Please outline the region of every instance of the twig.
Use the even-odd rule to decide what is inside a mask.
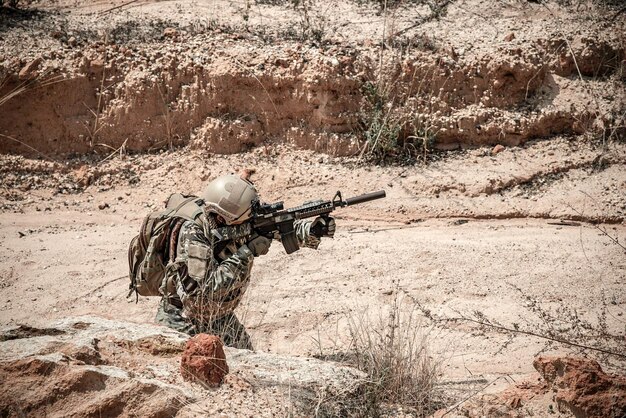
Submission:
[[[263,89],[267,96],[274,109],[277,116],[280,116],[280,114],[271,96],[266,88],[257,76],[251,70],[246,68],[235,58],[234,61],[239,68],[245,71],[246,71],[256,79]]]
[[[116,154],[119,152],[121,156],[124,151],[125,150],[128,139],[128,137],[123,143],[121,146],[116,149],[108,156],[102,160],[97,163],[98,165],[103,163],[111,158]],[[106,146],[108,147],[112,149],[114,149],[106,144],[97,144],[100,145]]]
[[[431,21],[441,16],[442,13],[447,6],[455,0],[444,0],[440,5],[435,3],[437,10],[430,10],[433,12],[429,15],[419,20],[418,22],[411,25],[392,34],[391,37],[396,37],[407,32],[408,31],[422,25],[423,24]]]
[[[448,319],[455,321],[466,321],[504,331],[532,336],[560,343],[567,345],[599,352],[606,354],[613,355],[622,358],[626,358],[626,354],[622,354],[605,349],[577,343],[563,339],[540,334],[536,332],[516,329],[508,327],[461,316]]]
[[[487,384],[459,402],[458,401],[455,405],[448,409],[446,409],[446,412],[440,417],[443,417],[457,409],[461,405],[487,388],[497,381],[502,378],[506,378],[508,376],[500,376],[495,379],[491,381]]]
[[[110,12],[114,10],[119,9],[136,2],[140,0],[131,0],[127,2],[122,4],[105,10],[99,13],[98,12],[98,16],[102,16],[102,15]]]
[[[171,151],[173,147],[172,123],[170,109],[165,97],[162,91],[159,83],[157,83],[157,88],[163,104],[165,112],[163,115],[165,121],[165,125],[168,145]],[[165,85],[166,93],[167,95],[167,85]]]
[[[45,154],[24,142],[8,135],[0,134],[0,137],[3,137],[21,144],[22,145],[26,147],[35,152],[41,156],[47,159],[57,163],[61,163],[59,161]]]
[[[591,225],[598,230],[607,237],[614,243],[620,247],[625,251],[626,251],[626,246],[625,246],[619,242],[618,238],[616,238],[612,236],[603,228],[598,225],[594,224]],[[579,215],[582,216],[582,213],[570,205],[568,205],[569,207]],[[580,192],[582,193],[593,201],[595,201],[587,192],[583,191]]]
[[[125,275],[110,280],[92,290],[85,294],[74,299],[72,302],[74,302],[82,298],[84,298],[88,296],[93,294],[98,291],[101,290],[110,284],[128,277],[129,276]]]
[[[624,7],[621,9],[612,16],[613,17],[609,19],[609,22],[613,22],[620,14],[626,11],[626,7]]]
[[[372,230],[349,231],[346,231],[350,234],[370,233],[374,233],[393,230],[397,230],[415,228],[422,227],[422,225],[405,225],[403,226],[391,227]]]
[[[37,82],[38,82],[52,72],[50,70],[38,76],[34,79],[25,81],[21,83],[16,87],[8,93],[0,98],[0,107],[6,103],[13,98],[31,89],[35,90],[34,89],[51,85],[64,81],[65,81],[63,75],[57,75],[50,78],[42,81],[38,85]],[[0,85],[0,87],[4,87],[8,80],[7,76]]]

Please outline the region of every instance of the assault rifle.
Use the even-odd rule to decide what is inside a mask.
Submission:
[[[262,203],[257,200],[253,202],[251,220],[241,225],[229,226],[218,228],[212,231],[219,247],[220,242],[251,236],[255,233],[271,238],[278,234],[287,254],[291,254],[299,249],[299,244],[294,227],[295,220],[317,217],[328,218],[330,213],[339,207],[346,207],[386,197],[386,193],[383,190],[343,199],[341,192],[337,192],[332,200],[319,200],[307,202],[294,208],[285,209],[282,201],[271,203]]]

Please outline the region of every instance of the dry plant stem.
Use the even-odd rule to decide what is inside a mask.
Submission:
[[[57,163],[61,162],[43,153],[26,143],[11,136],[0,134],[0,137],[2,137],[16,142],[28,148],[44,158]]]
[[[432,314],[429,310],[425,309],[415,297],[409,295],[403,288],[402,290],[413,302],[427,318],[436,323],[447,322],[457,322],[462,321],[471,322],[479,325],[484,326],[501,331],[505,331],[511,333],[527,335],[564,344],[564,345],[576,347],[615,356],[619,358],[626,358],[626,354],[616,352],[606,349],[577,343],[561,338],[553,337],[536,332],[511,328],[501,325],[499,325],[484,321],[467,317],[457,311],[454,311],[460,316],[456,317],[439,317]]]
[[[626,250],[626,246],[625,246],[619,242],[618,238],[614,237],[608,233],[605,229],[596,224],[592,224],[593,227],[598,230],[607,237],[615,244],[622,248],[625,252]],[[570,209],[571,209],[576,212],[576,213],[582,217],[582,212],[579,211],[570,205],[568,205]],[[587,192],[581,191],[581,193],[593,200],[594,200]]]
[[[47,76],[51,72],[46,72],[29,81],[24,81],[10,92],[0,98],[0,106],[4,105],[10,100],[15,97],[31,89],[37,89],[35,88],[45,87],[64,81],[63,75],[54,76],[37,84],[37,82]],[[0,85],[1,88],[7,82],[8,78],[6,78]]]
[[[384,8],[383,13],[384,11],[383,27],[381,45],[380,49],[379,64],[379,68],[378,83],[377,87],[380,91],[380,84],[382,81],[383,61],[385,46],[386,27],[387,21],[387,0],[385,0],[384,4]]]
[[[96,16],[100,17],[103,15],[115,10],[118,9],[122,8],[131,4],[135,3],[140,0],[131,0],[127,2],[120,5],[118,5],[103,11],[97,14],[99,15]]]
[[[572,58],[579,78],[585,88],[593,100],[595,105],[595,109],[594,113],[597,118],[600,113],[600,107],[597,96],[592,90],[589,83],[585,82],[574,52],[569,41],[566,36],[564,31],[562,29],[560,20],[546,4],[542,3],[540,4],[546,9],[556,22],[558,31],[566,44],[569,52]],[[603,147],[606,146],[603,135]]]
[[[267,96],[274,109],[277,116],[280,116],[280,113],[279,113],[277,108],[269,93],[263,84],[257,76],[250,70],[246,68],[236,59],[234,59],[235,64],[242,70],[248,72],[252,77],[256,79],[259,84],[260,84]]]
[[[76,302],[77,301],[85,298],[103,289],[107,286],[115,282],[119,281],[123,279],[127,279],[128,277],[129,276],[125,275],[109,280],[103,284],[78,297],[74,298],[72,302]]]
[[[532,331],[521,330],[507,327],[486,322],[462,316],[458,317],[448,318],[448,320],[455,321],[466,321],[489,327],[495,329],[508,332],[532,336],[551,341],[558,342],[566,345],[603,353],[626,359],[626,355],[601,348],[577,343],[563,339],[540,334]]]
[[[159,84],[157,84],[157,89],[164,107],[164,112],[163,116],[165,120],[165,124],[167,140],[168,145],[170,150],[173,150],[173,146],[172,125],[171,116],[169,106]]]
[[[411,25],[392,34],[393,37],[396,37],[405,33],[410,30],[420,26],[425,23],[437,18],[441,13],[448,5],[455,0],[446,0],[441,4],[435,6],[440,10],[434,11],[429,15],[418,21],[418,22]]]
[[[474,392],[451,407],[447,409],[446,409],[445,413],[440,417],[443,417],[454,411],[459,408],[462,404],[466,402],[478,394],[482,392],[494,383],[500,379],[508,377],[506,376],[499,376],[488,383],[484,386],[478,390]]]
[[[122,156],[124,154],[128,140],[128,137],[123,143],[121,146],[116,149],[114,149],[112,153],[108,156],[102,160],[97,163],[101,164],[105,162],[110,159],[118,153]],[[106,144],[98,144],[101,145],[107,146]],[[111,147],[109,146],[109,148],[113,148]]]
[[[89,137],[89,146],[93,148],[95,140],[99,132],[103,126],[100,125],[100,112],[104,90],[104,84],[106,76],[106,53],[105,56],[105,60],[103,68],[101,77],[97,103],[95,111],[88,107],[83,101],[83,104],[89,111],[94,117],[93,126],[87,123],[83,123],[88,133]],[[108,43],[108,33],[105,37],[105,44]]]

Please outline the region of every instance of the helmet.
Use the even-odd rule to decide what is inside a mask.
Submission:
[[[223,217],[227,224],[231,225],[235,224],[239,224],[249,219],[251,212],[253,201],[258,200],[258,194],[253,184],[246,180],[234,175],[223,175],[212,180],[206,187],[200,197],[204,200],[206,209],[215,213]]]

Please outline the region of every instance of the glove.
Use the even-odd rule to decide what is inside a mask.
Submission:
[[[335,220],[331,217],[317,217],[312,223],[310,229],[311,234],[318,238],[325,237],[329,237],[333,239],[336,228]]]
[[[263,236],[255,234],[246,244],[255,257],[267,254],[271,245],[271,240]]]

